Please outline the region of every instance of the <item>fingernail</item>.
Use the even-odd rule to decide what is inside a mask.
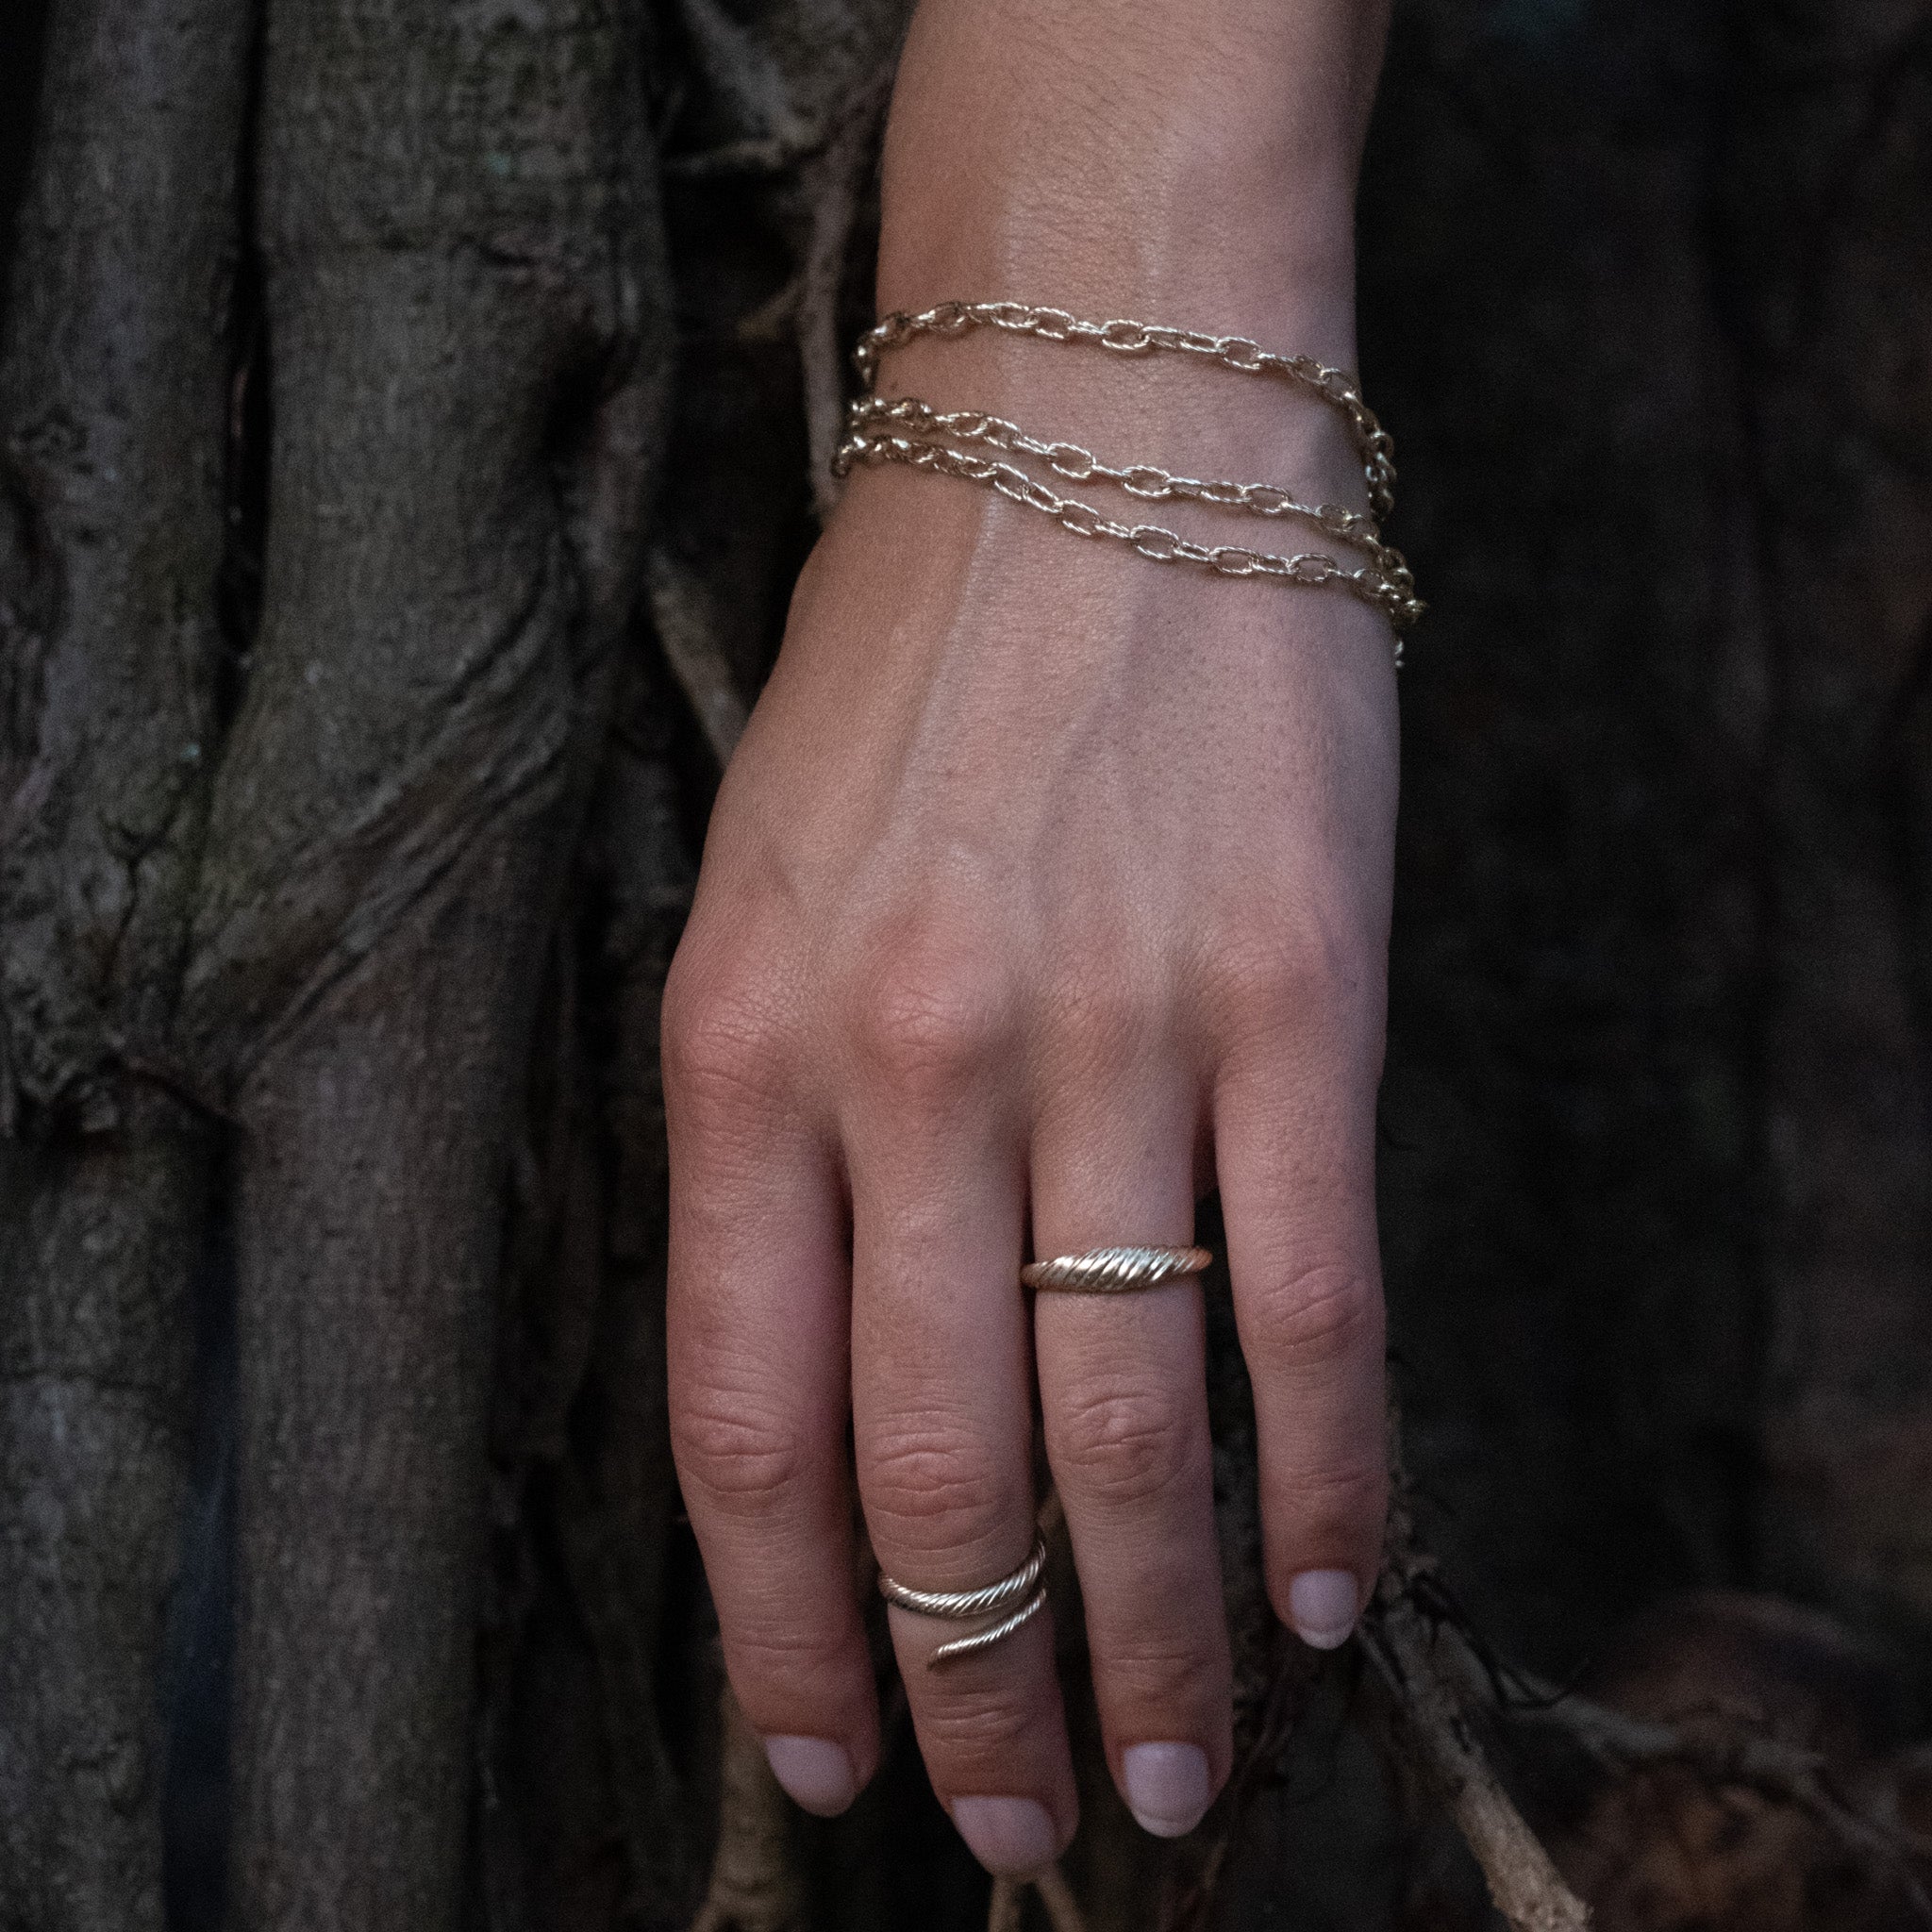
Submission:
[[[1173,1742],[1150,1742],[1128,1747],[1123,1754],[1123,1777],[1126,1799],[1135,1818],[1146,1831],[1160,1838],[1179,1837],[1194,1827],[1208,1809],[1212,1796],[1208,1763],[1205,1752],[1195,1745]]]
[[[1360,1607],[1357,1582],[1351,1574],[1339,1569],[1304,1572],[1292,1578],[1289,1591],[1290,1623],[1303,1641],[1318,1649],[1334,1649],[1345,1641],[1354,1627]]]
[[[1058,1836],[1047,1809],[1036,1801],[1008,1797],[975,1796],[954,1799],[950,1810],[956,1827],[979,1862],[995,1874],[1020,1876],[1038,1872],[1052,1862],[1058,1851]]]
[[[848,1807],[856,1795],[857,1782],[851,1758],[841,1747],[828,1740],[805,1736],[773,1736],[764,1740],[766,1755],[776,1780],[791,1799],[805,1810],[822,1816],[835,1816]]]

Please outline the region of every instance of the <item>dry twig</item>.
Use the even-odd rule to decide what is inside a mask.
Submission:
[[[1381,1578],[1360,1631],[1361,1643],[1392,1698],[1400,1745],[1428,1772],[1483,1872],[1492,1901],[1515,1932],[1588,1932],[1590,1910],[1569,1887],[1489,1765],[1476,1726],[1483,1701],[1443,1650],[1455,1641],[1425,1609],[1417,1587],[1431,1578],[1434,1562],[1418,1549],[1400,1451],[1399,1422],[1391,1406],[1390,1442],[1394,1488]]]
[[[1398,1480],[1383,1575],[1361,1635],[1365,1648],[1392,1696],[1404,1742],[1449,1799],[1458,1826],[1481,1866],[1497,1907],[1520,1932],[1571,1932],[1589,1924],[1588,1909],[1569,1888],[1487,1765],[1476,1730],[1479,1714],[1487,1712],[1559,1732],[1601,1767],[1624,1774],[1669,1764],[1683,1766],[1714,1790],[1740,1786],[1801,1812],[1829,1831],[1852,1857],[1896,1886],[1922,1922],[1932,1927],[1932,1902],[1916,1868],[1932,1857],[1932,1843],[1901,1826],[1865,1815],[1840,1796],[1822,1755],[1726,1721],[1665,1723],[1626,1713],[1498,1668],[1455,1623],[1433,1582],[1433,1561],[1417,1547],[1396,1449],[1391,1461]]]
[[[1029,1888],[1037,1890],[1053,1932],[1087,1932],[1086,1922],[1070,1884],[1057,1863],[1029,1880],[999,1878],[993,1882],[986,1932],[1020,1932],[1024,1923],[1025,1892]]]
[[[1057,1863],[1049,1867],[1032,1881],[1044,1907],[1053,1932],[1086,1932],[1085,1920],[1067,1880]]]
[[[1025,1881],[1008,1877],[996,1877],[991,1889],[986,1932],[1021,1932],[1024,1918]]]
[[[761,1741],[749,1725],[727,1684],[721,1693],[722,1741],[720,1822],[717,1849],[706,1898],[690,1932],[789,1932],[802,1922],[805,1903],[804,1883],[793,1859],[789,1802],[770,1770]]]
[[[711,608],[711,594],[702,579],[661,544],[653,544],[647,556],[645,573],[650,615],[667,662],[697,717],[720,771],[726,765],[744,727],[749,710],[738,690],[729,662],[718,641],[724,628]]]
[[[1376,1610],[1363,1625],[1362,1643],[1394,1700],[1401,1741],[1422,1763],[1450,1807],[1455,1822],[1482,1870],[1495,1906],[1515,1932],[1587,1932],[1590,1911],[1569,1888],[1487,1762],[1474,1726],[1475,1703],[1437,1656],[1438,1640],[1414,1604],[1400,1597],[1378,1598]]]

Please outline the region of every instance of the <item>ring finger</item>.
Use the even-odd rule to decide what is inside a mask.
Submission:
[[[1064,1506],[1081,1585],[1096,1696],[1116,1786],[1143,1827],[1162,1837],[1192,1829],[1226,1776],[1231,1756],[1231,1673],[1215,1534],[1200,1284],[1186,1277],[1156,1287],[1105,1295],[1041,1289],[1035,1298],[1035,1327],[1048,1456]],[[1192,1239],[1192,1147],[1196,1116],[1193,1082],[1178,1074],[1113,1083],[1041,1124],[1034,1149],[1034,1248],[1041,1258],[1121,1244],[1183,1246]]]

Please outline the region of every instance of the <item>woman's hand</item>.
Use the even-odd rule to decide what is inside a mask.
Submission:
[[[1198,1283],[1108,1297],[1021,1292],[1023,1261],[1109,1243],[1187,1244],[1200,1191],[1221,1189],[1240,1335],[1256,1391],[1269,1592],[1281,1616],[1313,1643],[1341,1641],[1374,1581],[1384,1506],[1382,1322],[1372,1183],[1396,780],[1395,691],[1387,626],[1343,594],[1161,567],[955,481],[889,471],[859,474],[800,582],[782,655],[718,799],[697,900],[666,999],[665,1063],[672,1152],[671,1397],[677,1463],[716,1600],[731,1682],[789,1790],[810,1809],[840,1810],[877,1765],[877,1715],[861,1619],[846,1422],[866,1529],[887,1573],[923,1590],[976,1589],[1017,1568],[1032,1543],[1034,1389],[1077,1566],[1109,1763],[1125,1800],[1151,1831],[1190,1829],[1230,1769],[1229,1659],[1214,1529]],[[1067,346],[959,342],[904,350],[892,375],[942,407],[986,407],[1122,458],[1281,483],[1358,504],[1362,487],[1344,436],[1319,405],[1230,372],[1162,372]],[[891,1631],[933,1785],[975,1853],[996,1871],[1037,1869],[1074,1830],[1075,1796],[1046,1616],[987,1652],[929,1671],[926,1657],[960,1628],[892,1607]],[[1012,295],[1191,325],[1243,326],[1275,345],[1346,358],[1347,292],[1298,278],[1291,298],[1235,280],[1187,306],[1081,301],[1074,256],[1020,287],[929,278],[932,223],[896,250],[892,213],[935,123],[908,107],[1001,8],[922,14],[895,109],[883,295]],[[1291,6],[1262,0],[1270,46]]]

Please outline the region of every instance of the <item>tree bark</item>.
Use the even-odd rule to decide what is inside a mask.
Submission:
[[[485,1478],[484,1430],[507,1194],[538,982],[571,846],[606,728],[612,650],[628,613],[663,382],[654,201],[634,14],[590,0],[287,0],[270,11],[258,139],[274,420],[264,612],[244,703],[219,779],[177,1047],[198,1086],[238,1118],[238,1629],[231,1912],[243,1926],[453,1926],[461,1911]]]
[[[50,22],[38,151],[18,232],[8,342],[0,372],[0,1126],[13,1138],[0,1143],[0,1924],[36,1928],[159,1927],[161,1902],[156,1666],[175,1548],[189,1434],[190,1278],[200,1258],[210,1141],[206,1121],[150,1077],[177,992],[213,761],[233,268],[249,24],[245,0],[61,0]]]

